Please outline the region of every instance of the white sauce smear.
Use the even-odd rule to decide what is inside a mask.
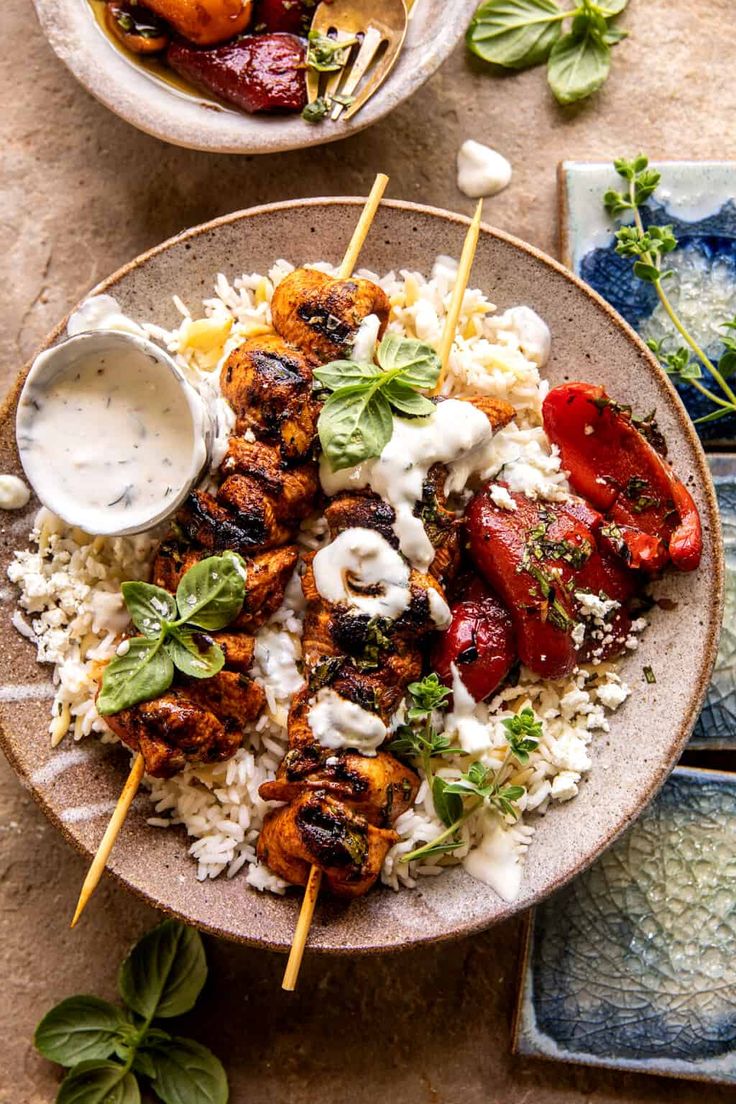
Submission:
[[[345,602],[372,617],[382,617],[395,620],[407,609],[410,601],[409,579],[410,569],[403,557],[378,532],[356,526],[343,531],[330,544],[318,551],[312,562],[316,586],[321,596],[329,603]]]
[[[433,464],[442,463],[449,469],[444,491],[449,495],[464,490],[471,476],[486,467],[492,435],[490,423],[484,414],[468,402],[451,399],[439,403],[433,415],[428,418],[411,420],[395,419],[392,437],[379,457],[338,472],[333,472],[323,455],[321,463],[322,487],[329,496],[341,491],[369,487],[392,506],[396,515],[394,526],[402,553],[419,571],[426,571],[434,557],[434,550],[420,518],[414,516],[414,507],[422,499],[423,484]]]
[[[457,178],[458,188],[470,198],[480,198],[494,195],[501,191],[510,183],[512,172],[511,166],[507,159],[495,150],[474,140],[467,140],[461,146],[457,156]]]
[[[374,755],[387,734],[387,729],[380,717],[345,699],[329,688],[323,688],[318,693],[308,715],[309,725],[315,737],[322,746],[331,749],[353,748],[365,755]]]

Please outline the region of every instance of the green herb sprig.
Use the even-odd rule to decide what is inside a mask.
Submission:
[[[729,382],[736,374],[736,338],[729,333],[722,336],[724,351],[715,365],[681,321],[662,285],[673,273],[664,266],[664,258],[677,247],[678,241],[671,225],[644,227],[640,208],[655,193],[662,175],[649,166],[648,158],[642,154],[632,159],[619,158],[614,163],[615,170],[626,183],[624,191],[611,189],[604,194],[603,201],[608,213],[613,216],[630,213],[634,224],[619,226],[616,232],[616,253],[632,260],[634,275],[653,286],[662,307],[684,344],[671,351],[665,351],[662,341],[650,340],[647,344],[668,374],[691,384],[714,404],[717,409],[695,420],[696,424],[714,421],[736,412],[736,392]],[[723,321],[721,328],[728,331],[736,331],[736,317]],[[704,370],[720,389],[720,394],[703,382]]]
[[[553,0],[484,0],[476,11],[467,33],[466,40],[470,50],[485,61],[512,69],[523,69],[547,63],[548,82],[557,102],[567,104],[587,98],[602,86],[610,71],[612,47],[626,37],[626,33],[612,26],[612,21],[626,8],[627,0],[604,0],[600,3],[584,0],[570,8],[562,8]]]
[[[430,779],[435,810],[446,829],[431,841],[402,856],[400,861],[407,863],[417,859],[426,859],[451,852],[462,846],[462,841],[457,838],[458,831],[463,824],[483,807],[489,808],[504,818],[519,818],[518,802],[526,792],[525,786],[509,784],[508,778],[516,763],[524,766],[542,738],[542,725],[530,707],[525,707],[519,714],[501,721],[506,733],[507,746],[503,761],[496,767],[489,767],[478,761],[471,763],[467,771],[458,779],[450,780],[426,772]]]
[[[191,1039],[175,1036],[153,1023],[182,1015],[194,1007],[207,977],[206,955],[198,932],[169,919],[143,936],[120,966],[118,988],[124,1008],[91,995],[69,997],[50,1010],[37,1026],[34,1039],[36,1048],[45,1058],[69,1069],[56,1095],[56,1104],[141,1104],[139,1077],[144,1077],[163,1104],[227,1104],[229,1092],[226,1074],[219,1060],[205,1047]]]
[[[314,376],[324,388],[331,392],[321,411],[318,428],[322,449],[333,471],[338,471],[379,455],[392,436],[394,413],[406,417],[427,417],[433,413],[435,406],[421,391],[432,388],[439,377],[440,361],[434,350],[424,343],[389,333],[383,339],[377,351],[377,363],[338,360],[314,369]]]
[[[225,658],[222,650],[205,632],[225,628],[241,611],[245,595],[245,567],[241,557],[231,551],[219,556],[209,557],[194,565],[181,578],[175,596],[153,584],[132,581],[123,583],[121,588],[124,602],[134,624],[142,635],[130,638],[126,652],[113,658],[104,671],[96,708],[101,715],[109,715],[162,695],[172,683],[175,667],[189,677],[204,678],[213,677],[223,667]]]
[[[359,40],[355,37],[340,41],[334,38],[322,34],[318,31],[312,29],[308,36],[308,46],[306,60],[307,67],[318,72],[337,72],[345,66],[352,48]]]

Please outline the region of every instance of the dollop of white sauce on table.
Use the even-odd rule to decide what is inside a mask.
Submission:
[[[345,602],[372,617],[382,617],[395,620],[408,608],[411,598],[409,587],[410,569],[402,555],[394,549],[382,535],[366,528],[355,527],[344,530],[329,544],[318,551],[313,560],[315,584],[322,598],[331,603]]]
[[[18,410],[18,438],[24,469],[43,502],[64,518],[92,533],[129,530],[147,525],[165,512],[167,502],[173,503],[196,472],[195,459],[206,457],[204,443],[196,440],[192,414],[184,391],[172,373],[133,344],[88,351],[62,366],[54,376],[24,390]]]
[[[117,300],[109,295],[104,294],[89,297],[70,315],[67,325],[67,332],[70,337],[85,332],[104,330],[114,330],[144,337],[145,333],[140,325],[124,314]]]
[[[387,735],[387,729],[380,717],[343,698],[330,688],[322,688],[317,694],[308,714],[308,722],[315,737],[322,746],[331,749],[353,748],[368,756],[373,756]]]
[[[393,528],[399,540],[400,549],[409,562],[420,571],[426,571],[434,557],[434,550],[420,518],[414,516],[414,507],[422,499],[423,484],[433,464],[442,463],[449,469],[444,489],[447,495],[463,491],[471,476],[487,467],[492,431],[488,418],[470,403],[451,398],[438,404],[433,415],[424,419],[394,419],[393,434],[380,456],[334,473],[323,455],[321,462],[321,483],[327,495],[369,487],[393,507],[396,517]]]
[[[470,198],[488,197],[496,194],[509,185],[513,171],[508,160],[495,150],[470,138],[461,145],[457,157],[457,187]]]
[[[28,503],[31,493],[30,489],[23,480],[13,474],[0,474],[0,509],[7,510],[21,509]]]

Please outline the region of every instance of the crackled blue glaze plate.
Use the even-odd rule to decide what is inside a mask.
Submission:
[[[667,295],[707,355],[716,361],[723,350],[721,322],[736,315],[736,162],[654,162],[663,177],[658,190],[641,211],[644,224],[671,224],[680,245],[668,258],[667,264],[673,275],[667,280]],[[609,188],[620,189],[622,182],[610,163],[562,162],[561,169],[561,249],[563,262],[597,291],[646,339],[664,339],[667,352],[681,344],[658,302],[654,287],[634,277],[630,260],[615,253],[614,222],[605,211],[601,198]],[[736,446],[736,415],[697,427],[705,444],[730,448]],[[677,381],[677,388],[693,420],[710,412],[713,405],[690,384]]]
[[[736,775],[678,767],[648,811],[596,863],[555,896],[537,908],[530,929],[516,1024],[515,1051],[524,1055],[736,1084]]]

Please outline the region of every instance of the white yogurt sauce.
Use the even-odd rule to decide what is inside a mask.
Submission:
[[[21,509],[28,503],[31,493],[29,488],[21,478],[11,474],[0,474],[0,509],[9,510]]]
[[[368,756],[375,755],[378,748],[387,736],[387,729],[380,717],[341,697],[333,689],[323,688],[318,693],[308,713],[308,722],[315,737],[322,746],[331,749],[353,748]]]
[[[464,867],[471,876],[490,886],[504,900],[508,902],[514,901],[518,895],[521,887],[522,870],[514,838],[499,822],[497,816],[489,810],[480,814],[483,819],[483,833],[480,843],[469,852],[463,860]]]
[[[471,475],[487,467],[492,431],[487,417],[468,402],[451,399],[439,403],[433,415],[425,419],[394,419],[393,434],[379,457],[338,472],[332,472],[324,455],[321,461],[321,482],[326,493],[331,496],[343,490],[369,487],[392,506],[396,514],[394,528],[403,554],[417,570],[426,571],[434,557],[434,550],[420,518],[414,517],[413,510],[422,495],[423,485],[431,466],[440,462],[449,469],[444,491],[448,494],[457,493],[464,489]]]
[[[427,592],[430,612],[433,622],[438,629],[446,629],[450,624],[452,620],[452,616],[450,608],[440,593],[435,589],[430,587]]]
[[[372,617],[383,617],[394,620],[406,610],[410,602],[409,578],[410,570],[405,560],[380,533],[365,528],[355,527],[343,531],[329,544],[318,551],[313,560],[313,570],[317,589],[325,601],[332,603],[345,602]]]
[[[453,734],[463,751],[470,755],[477,755],[489,749],[493,742],[493,735],[490,726],[479,719],[476,713],[477,703],[465,686],[456,664],[451,664],[453,699],[453,710],[446,716],[445,731],[449,734]]]
[[[369,363],[373,361],[374,354],[380,328],[380,318],[374,314],[370,314],[361,321],[354,340],[351,354],[353,361]]]
[[[107,330],[124,332],[144,337],[145,333],[140,325],[123,313],[115,297],[104,294],[87,298],[70,316],[67,325],[67,332],[70,337],[85,332]]]
[[[42,501],[67,521],[94,533],[136,531],[160,519],[178,504],[206,459],[205,441],[196,431],[193,413],[182,385],[167,365],[156,357],[153,346],[110,333],[77,338],[38,357],[19,402],[17,421],[18,443],[25,472]]]
[[[466,140],[459,149],[457,157],[457,187],[470,198],[479,198],[495,195],[511,183],[512,169],[508,160],[495,150],[474,140]]]

